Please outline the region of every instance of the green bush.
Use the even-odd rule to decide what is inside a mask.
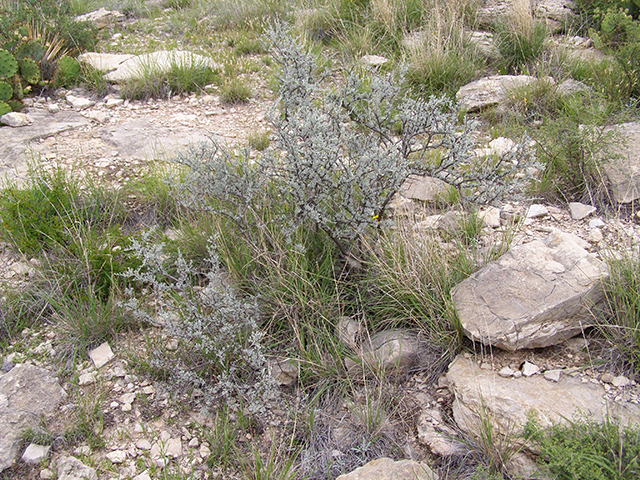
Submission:
[[[637,252],[624,258],[610,261],[610,276],[605,285],[606,303],[608,307],[598,323],[598,330],[608,339],[615,350],[615,355],[622,364],[629,367],[636,373],[640,373],[640,256]]]
[[[634,480],[640,477],[640,429],[636,426],[622,427],[611,418],[601,423],[585,420],[573,421],[566,425],[556,425],[548,429],[540,429],[533,421],[527,425],[526,430],[537,443],[538,456],[537,463],[548,469],[549,473],[559,480]]]

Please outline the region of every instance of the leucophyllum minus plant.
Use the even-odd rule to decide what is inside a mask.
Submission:
[[[151,242],[151,232],[146,232],[140,241],[133,241],[131,251],[140,258],[141,265],[125,274],[144,289],[141,302],[130,289],[128,301],[123,305],[138,318],[152,325],[161,326],[169,337],[178,341],[178,347],[174,354],[159,348],[150,352],[152,367],[163,373],[173,389],[182,394],[190,393],[199,405],[206,408],[218,407],[221,401],[231,406],[244,405],[252,412],[259,412],[278,395],[277,386],[267,371],[265,358],[262,352],[262,334],[258,328],[258,310],[255,302],[241,298],[221,280],[221,271],[217,257],[211,247],[206,273],[206,287],[194,286],[195,270],[180,255],[172,262],[163,251],[163,245]]]
[[[283,192],[292,204],[296,222],[317,224],[346,254],[350,244],[370,226],[379,224],[384,217],[387,206],[409,175],[415,174],[436,177],[459,189],[466,200],[488,203],[506,194],[508,190],[519,191],[522,179],[513,175],[524,166],[514,159],[525,157],[522,146],[503,157],[479,161],[474,157],[471,133],[476,125],[472,122],[459,123],[455,104],[445,98],[414,99],[407,96],[403,88],[404,72],[382,75],[371,72],[366,75],[350,74],[342,86],[327,90],[324,83],[329,73],[319,70],[314,57],[292,38],[286,26],[276,24],[265,33],[275,61],[280,67],[278,97],[269,116],[276,140],[274,147],[266,151],[263,160],[265,171],[277,178]]]
[[[387,205],[411,174],[436,177],[457,188],[465,200],[488,203],[504,195],[521,191],[527,175],[515,174],[524,171],[526,157],[521,146],[501,157],[489,157],[479,160],[473,155],[473,122],[459,122],[455,104],[445,98],[414,99],[405,95],[403,72],[382,75],[372,71],[361,75],[354,73],[328,87],[329,72],[319,68],[315,58],[292,37],[287,26],[277,23],[266,31],[266,40],[279,69],[277,98],[269,114],[274,140],[259,160],[252,162],[247,155],[236,157],[215,143],[198,147],[177,159],[191,169],[180,189],[188,204],[217,211],[234,220],[235,224],[255,227],[256,210],[267,197],[271,205],[288,205],[270,218],[290,232],[301,226],[320,230],[334,242],[344,257],[359,256],[358,239],[370,227],[378,227],[384,223]]]

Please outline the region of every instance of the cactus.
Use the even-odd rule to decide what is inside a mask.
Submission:
[[[11,86],[7,83],[3,81],[0,81],[0,102],[6,102],[12,98],[13,94],[13,90]]]
[[[10,107],[12,111],[17,112],[19,112],[23,107],[23,103],[19,100],[12,99],[12,100],[7,101],[6,104]]]
[[[15,48],[14,52],[14,56],[17,60],[24,58],[30,58],[36,62],[40,62],[43,58],[45,54],[45,50],[39,41],[35,40],[28,40],[23,42],[22,42]]]
[[[54,86],[67,86],[74,83],[78,79],[80,72],[80,66],[77,60],[71,57],[64,56],[60,58],[57,63],[57,69],[55,73],[54,82]]]
[[[6,103],[2,102],[0,102],[0,116],[1,116],[12,111],[11,107]]]
[[[13,55],[9,52],[5,50],[0,49],[0,78],[7,78],[11,77],[16,74],[18,69],[18,65]]]
[[[40,70],[37,64],[33,59],[29,58],[24,58],[19,61],[20,73],[23,78],[27,83],[32,84],[37,84],[40,80],[41,77]]]

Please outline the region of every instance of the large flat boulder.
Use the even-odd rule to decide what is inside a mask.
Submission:
[[[584,382],[582,378],[563,374],[557,382],[546,380],[543,375],[523,376],[516,378],[503,378],[498,372],[481,368],[474,359],[459,355],[452,363],[447,374],[449,385],[454,394],[453,411],[454,418],[459,428],[468,433],[477,434],[482,426],[482,420],[489,419],[501,436],[515,438],[522,433],[523,428],[529,419],[534,419],[540,427],[544,428],[574,420],[585,419],[601,422],[608,418],[619,422],[624,425],[640,423],[640,405],[627,402],[621,403],[608,400],[605,389],[601,384],[588,381]]]
[[[511,351],[526,348],[536,348],[554,345],[574,336],[590,323],[589,308],[603,299],[602,281],[608,274],[607,265],[585,250],[587,243],[572,234],[567,234],[556,230],[543,241],[538,240],[511,248],[505,255],[487,265],[452,289],[452,299],[465,333],[470,339]]]
[[[613,151],[614,158],[607,160],[604,166],[604,172],[608,179],[610,191],[615,201],[619,203],[629,203],[640,198],[640,122],[630,122],[607,129],[616,133],[616,146]]]
[[[105,75],[106,79],[112,82],[123,82],[137,78],[141,78],[150,73],[165,73],[176,67],[186,68],[199,67],[203,67],[218,68],[218,66],[211,58],[199,55],[188,51],[175,50],[173,51],[159,51],[136,56],[124,61],[114,70]]]
[[[525,75],[494,75],[479,79],[461,87],[455,95],[460,107],[469,112],[479,111],[484,108],[503,103],[507,99],[509,92],[538,81],[536,77]]]
[[[0,376],[0,472],[12,466],[16,460],[19,452],[21,437],[25,429],[31,426],[36,426],[41,417],[46,417],[54,413],[63,399],[64,393],[57,380],[50,372],[41,368],[20,363],[8,372]]]

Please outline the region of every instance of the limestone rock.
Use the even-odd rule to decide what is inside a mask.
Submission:
[[[166,72],[177,65],[185,67],[203,67],[218,68],[218,65],[210,58],[195,54],[187,51],[176,50],[174,51],[158,51],[133,57],[121,63],[117,69],[109,73],[104,77],[109,81],[117,83],[140,77],[149,72],[156,72],[161,73]]]
[[[336,332],[338,337],[343,344],[352,348],[354,348],[361,343],[365,336],[365,332],[361,323],[348,316],[339,317],[336,327]]]
[[[536,218],[543,217],[549,215],[549,212],[546,206],[538,204],[532,204],[528,209],[526,214],[526,218]]]
[[[276,383],[282,386],[293,386],[297,382],[299,374],[299,368],[296,360],[290,359],[282,359],[274,358],[268,360],[268,369],[271,376]]]
[[[532,13],[535,18],[546,23],[549,29],[553,31],[559,31],[570,17],[576,16],[571,9],[575,4],[570,0],[524,0],[519,2],[515,0],[485,0],[482,4],[477,13],[479,22],[484,25],[492,25],[502,17],[510,15],[514,10],[514,6],[523,7]]]
[[[425,176],[411,175],[405,182],[400,189],[399,193],[406,198],[428,202],[434,202],[440,197],[445,195],[449,188],[453,188],[445,182],[436,178]]]
[[[580,378],[564,375],[556,382],[546,380],[541,374],[517,379],[500,377],[496,371],[481,369],[474,360],[460,355],[450,365],[447,377],[454,395],[453,412],[456,423],[463,431],[473,434],[478,432],[481,427],[481,415],[488,416],[499,434],[513,438],[519,434],[530,417],[534,418],[542,428],[546,428],[552,425],[586,417],[600,423],[609,415],[620,420],[623,425],[640,422],[640,406],[632,403],[619,404],[605,401],[605,387],[589,382],[583,383]]]
[[[418,360],[420,344],[419,340],[416,335],[412,332],[404,330],[389,330],[378,333],[360,345],[357,352],[363,365],[375,371],[381,370],[398,373],[404,371]],[[360,366],[350,359],[346,359],[345,363],[351,372],[355,373],[360,371]]]
[[[496,75],[482,78],[461,87],[456,94],[460,107],[465,109],[470,112],[478,111],[486,107],[499,104],[505,101],[509,92],[537,81],[539,80],[535,77],[524,75]]]
[[[340,475],[336,480],[386,480],[390,479],[397,480],[437,480],[437,475],[425,463],[408,460],[395,461],[389,458],[381,458],[372,461],[348,474]]]
[[[71,105],[75,110],[83,110],[92,106],[96,104],[94,101],[88,98],[71,94],[68,93],[65,97],[66,99]]]
[[[579,81],[572,79],[567,79],[560,83],[557,87],[556,92],[561,95],[572,95],[576,93],[588,91],[589,87],[583,83]]]
[[[81,22],[85,21],[93,23],[94,26],[99,29],[103,28],[118,22],[124,20],[125,15],[118,11],[110,11],[100,7],[98,10],[75,17],[75,21]]]
[[[14,127],[23,127],[31,124],[32,122],[31,118],[27,115],[23,113],[15,112],[11,112],[5,114],[0,117],[0,123],[7,126]]]
[[[501,225],[500,217],[502,212],[497,207],[488,206],[478,212],[478,217],[482,220],[484,225],[491,228],[499,228]]]
[[[21,458],[22,461],[28,464],[37,464],[41,462],[49,456],[50,446],[43,446],[35,444],[30,444],[26,449],[23,454]]]
[[[370,66],[376,67],[381,66],[389,62],[389,61],[386,57],[375,55],[365,55],[359,60],[364,64]]]
[[[418,440],[429,448],[432,453],[441,456],[452,456],[460,454],[465,450],[463,444],[455,440],[457,434],[455,430],[450,427],[444,422],[441,412],[438,408],[430,408],[422,412],[417,423]]]
[[[609,181],[611,194],[616,202],[621,203],[629,203],[640,198],[640,122],[631,122],[612,127],[606,131],[614,131],[627,144],[620,144],[616,142],[618,146],[614,149],[614,153],[617,158],[608,158],[604,166],[604,171]]]
[[[18,364],[7,373],[0,376],[0,436],[0,472],[12,465],[16,459],[23,430],[31,425],[35,425],[41,417],[53,414],[64,396],[64,392],[58,383],[57,379],[46,370],[34,366],[23,364]]]
[[[89,352],[89,355],[94,364],[96,368],[100,368],[114,358],[114,355],[108,343],[105,342],[99,346]]]
[[[589,307],[603,299],[602,280],[608,276],[607,265],[584,249],[586,243],[573,235],[554,231],[543,241],[538,240],[514,247],[496,261],[490,263],[452,289],[451,296],[466,335],[473,340],[508,350],[543,347],[559,343],[578,334],[590,322]]]
[[[111,54],[91,52],[87,52],[82,54],[78,57],[78,61],[86,64],[97,70],[105,72],[110,72],[116,70],[120,65],[134,57],[134,55],[126,54]]]
[[[580,220],[588,216],[596,211],[596,207],[590,205],[586,205],[579,202],[570,202],[569,207],[571,218],[575,220]]]
[[[99,480],[95,469],[84,464],[76,458],[71,456],[59,458],[57,466],[58,480]]]

